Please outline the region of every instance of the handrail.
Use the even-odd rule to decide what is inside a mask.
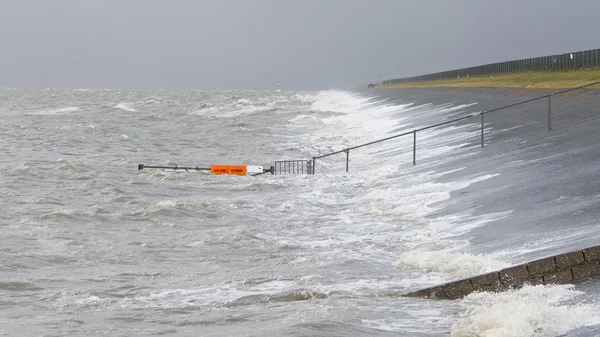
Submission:
[[[484,124],[484,114],[498,111],[524,104],[543,99],[548,97],[548,129],[551,130],[550,117],[551,106],[550,97],[558,95],[596,85],[600,85],[600,81],[573,88],[563,90],[537,97],[501,107],[475,113],[443,122],[427,126],[410,131],[358,145],[337,151],[318,156],[313,156],[312,175],[315,171],[315,160],[346,152],[346,172],[348,171],[349,151],[370,145],[413,134],[414,139],[413,150],[413,165],[416,165],[416,133],[422,131],[467,119],[478,116],[481,116],[481,125],[482,129],[481,134],[481,146],[484,147],[484,134],[483,130]]]
[[[455,119],[449,121],[443,122],[425,127],[418,129],[414,130],[417,131],[421,131],[440,126],[452,123],[458,121],[474,117],[480,114],[486,112],[484,111],[479,113],[478,113],[466,116],[465,116]]]

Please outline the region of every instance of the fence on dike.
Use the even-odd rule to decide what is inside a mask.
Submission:
[[[540,57],[509,61],[453,70],[411,77],[387,80],[382,81],[382,84],[391,84],[407,82],[416,82],[428,80],[433,80],[482,75],[490,75],[506,73],[514,73],[532,71],[559,71],[588,68],[596,67],[600,67],[600,49],[590,50]]]
[[[443,122],[427,126],[410,131],[373,141],[322,155],[312,157],[312,163],[305,166],[311,170],[309,171],[302,170],[302,173],[315,174],[317,160],[339,154],[346,154],[345,159],[346,163],[345,168],[347,173],[349,170],[349,165],[350,151],[371,145],[391,140],[396,138],[413,135],[413,165],[416,165],[417,159],[417,134],[419,132],[445,125],[472,118],[479,117],[481,121],[481,147],[484,147],[485,134],[484,133],[484,121],[485,115],[494,112],[525,104],[547,98],[548,102],[547,109],[547,124],[548,130],[552,130],[551,118],[552,104],[552,96],[556,96],[596,85],[600,85],[600,81],[574,88],[564,90],[537,97],[516,103],[488,110],[475,113],[458,118]]]

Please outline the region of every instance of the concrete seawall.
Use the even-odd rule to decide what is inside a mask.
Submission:
[[[596,277],[600,277],[600,245],[559,255],[545,258],[493,272],[432,287],[405,294],[404,296],[434,299],[446,299],[451,300],[461,298],[473,292],[488,291],[497,292],[520,287],[525,284],[537,285],[544,284],[567,284],[579,282]]]

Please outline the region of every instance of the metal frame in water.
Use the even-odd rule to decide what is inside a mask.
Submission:
[[[285,160],[283,161],[275,161],[274,172],[275,175],[290,174],[314,174],[314,170],[312,168],[312,160]]]

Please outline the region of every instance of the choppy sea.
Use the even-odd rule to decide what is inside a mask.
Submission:
[[[476,111],[476,103],[416,103],[409,98],[382,96],[370,91],[273,92],[247,91],[159,91],[0,89],[0,336],[564,336],[600,324],[597,296],[570,285],[528,287],[500,294],[478,293],[457,301],[435,301],[401,297],[405,292],[509,266],[518,246],[469,252],[468,232],[510,215],[510,210],[482,215],[442,212],[452,193],[496,176],[485,172],[462,179],[446,178],[456,170],[444,170],[444,161],[461,156],[467,158],[480,152],[477,122],[439,127],[423,136],[430,146],[419,151],[419,159],[436,163],[428,170],[412,165],[412,138],[408,137],[351,151],[349,173],[345,172],[345,154],[318,160],[315,174],[236,176],[137,168],[138,164],[206,167],[213,164],[272,165],[277,160],[307,159]]]

